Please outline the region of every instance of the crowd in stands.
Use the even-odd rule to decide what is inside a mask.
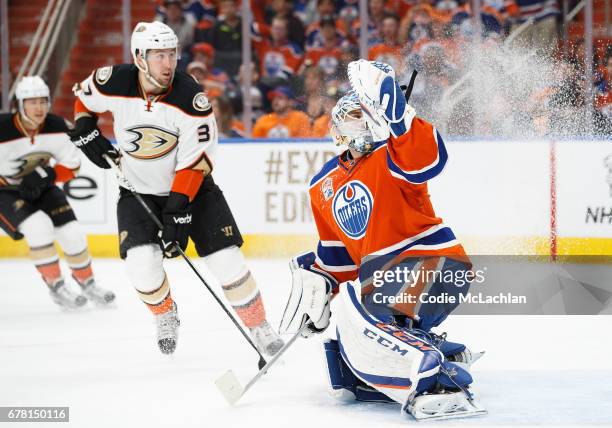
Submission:
[[[250,96],[253,114],[252,137],[273,138],[325,137],[329,135],[330,112],[337,99],[349,90],[345,65],[358,57],[361,26],[358,0],[249,0],[254,21],[248,30],[254,60],[249,66],[251,79],[250,95],[245,93],[246,67],[242,60],[242,32],[241,0],[158,1],[156,19],[163,21],[177,33],[182,52],[178,67],[196,77],[214,105],[222,137],[241,137],[245,135],[243,100]],[[436,123],[440,120],[440,103],[449,88],[460,83],[468,68],[466,50],[479,35],[483,49],[500,46],[511,32],[525,22],[527,28],[511,43],[536,52],[538,56],[558,58],[558,24],[560,13],[558,0],[482,0],[480,21],[474,22],[470,0],[368,0],[367,57],[390,63],[405,82],[415,68],[419,74],[411,100],[420,115]],[[584,60],[580,57],[581,45],[579,40],[561,64],[568,74],[564,78],[567,84],[548,89],[544,97],[531,94],[540,107],[560,103],[583,104]],[[604,129],[612,123],[612,49],[596,52],[595,117]],[[456,135],[493,132],[463,118],[453,124],[446,124],[446,131]],[[532,114],[532,126],[542,134],[546,133],[537,114]],[[466,103],[476,103],[473,93]]]

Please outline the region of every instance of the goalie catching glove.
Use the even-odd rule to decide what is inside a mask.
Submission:
[[[357,95],[367,123],[376,141],[386,141],[390,136],[399,137],[408,131],[415,115],[415,110],[406,102],[405,95],[396,79],[395,72],[390,65],[380,62],[360,59],[349,63],[348,68],[348,75],[351,86]]]
[[[292,274],[292,287],[290,296],[282,318],[279,330],[281,334],[296,333],[304,324],[308,325],[307,329],[302,333],[303,337],[307,338],[315,334],[323,332],[330,324],[330,305],[331,285],[326,278],[305,268],[304,260],[314,257],[313,252],[290,260],[290,267]]]
[[[105,169],[110,169],[111,167],[104,158],[105,154],[115,161],[120,155],[108,139],[103,136],[97,125],[97,118],[90,116],[81,116],[76,120],[74,129],[67,131],[70,139],[87,157],[92,162],[99,167]]]

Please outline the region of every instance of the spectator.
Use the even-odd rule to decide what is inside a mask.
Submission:
[[[219,96],[211,101],[211,103],[217,124],[219,136],[221,138],[244,138],[244,125],[234,117],[233,107],[231,102],[226,96]]]
[[[415,7],[405,16],[400,25],[399,36],[399,42],[403,44],[408,43],[411,49],[419,40],[431,40],[433,36],[432,21],[432,9],[427,5]]]
[[[237,0],[220,0],[219,5],[220,14],[218,20],[209,32],[209,41],[216,50],[217,54],[214,64],[224,70],[231,75],[237,75],[242,60],[241,56],[242,52],[242,37],[241,20],[238,11],[238,7]]]
[[[314,122],[312,136],[316,138],[324,138],[330,136],[331,122],[331,112],[336,103],[339,98],[337,92],[337,88],[331,86],[324,94],[322,98],[323,112]]]
[[[209,80],[217,82],[224,85],[228,83],[229,77],[227,73],[222,69],[214,66],[215,62],[215,49],[210,43],[201,42],[193,45],[192,50],[193,61],[202,63],[206,66],[207,78]]]
[[[302,53],[300,47],[288,40],[288,21],[284,18],[280,17],[276,17],[272,20],[271,33],[270,38],[259,41],[255,40],[255,47],[261,66],[261,78],[271,85],[279,81],[286,81],[294,75],[298,70],[302,60]]]
[[[192,14],[185,14],[182,8],[181,1],[177,0],[165,0],[163,4],[164,6],[165,12],[164,16],[157,16],[156,20],[163,22],[167,25],[174,31],[178,38],[179,48],[184,51],[189,48],[193,41],[194,35],[194,29],[196,25],[196,21]]]
[[[196,22],[200,23],[203,21],[209,22],[212,26],[216,19],[217,13],[214,1],[204,0],[194,0],[183,2],[184,6],[185,4],[184,10],[185,12],[193,15]]]
[[[305,21],[310,25],[314,24],[322,19],[322,17],[331,15],[332,16],[336,16],[336,0],[312,0],[309,4],[315,4],[316,2],[316,7],[312,11],[308,11],[308,15]],[[307,29],[306,33],[307,35],[309,31]]]
[[[332,76],[338,73],[338,68],[342,58],[342,46],[348,46],[348,42],[341,37],[337,29],[336,23],[332,16],[328,16],[323,18],[320,23],[320,29],[318,33],[320,40],[316,42],[314,46],[309,48],[306,53],[304,59],[304,64],[306,67],[315,66],[321,69],[328,76]]]
[[[225,92],[225,84],[211,77],[207,67],[204,63],[197,61],[193,61],[187,66],[186,71],[187,73],[192,75],[201,85],[206,94],[209,99],[213,99],[221,95]]]
[[[382,22],[385,16],[385,0],[369,0],[368,6],[369,14],[369,20],[367,28],[368,30],[368,47],[381,42],[381,32]],[[360,17],[352,23],[352,31],[355,37],[355,40],[359,40],[360,28]]]
[[[293,95],[290,89],[285,86],[281,86],[268,93],[268,97],[272,103],[272,113],[263,116],[258,119],[253,130],[253,137],[258,138],[304,138],[309,136],[310,121],[307,115],[300,111],[293,109]]]
[[[304,48],[305,34],[305,28],[303,22],[293,14],[293,0],[271,0],[271,9],[268,10],[267,18],[267,22],[272,23],[273,18],[284,18],[288,24],[288,39],[299,47],[301,51]]]
[[[519,16],[516,23],[516,27],[531,18],[535,21],[515,39],[514,43],[520,47],[538,50],[539,53],[550,55],[556,45],[557,39],[557,22],[560,12],[557,0],[516,0],[519,11]]]
[[[595,105],[598,115],[600,116],[599,121],[600,122],[599,127],[605,129],[607,133],[612,131],[612,53],[608,53],[606,61],[606,66],[602,73],[602,77],[597,86],[597,95]]]
[[[232,81],[232,84],[228,86],[227,95],[232,102],[234,113],[238,115],[243,122],[247,119],[242,115],[243,111],[243,101],[246,94],[246,68],[244,63],[240,66],[237,79]],[[251,65],[251,82],[249,98],[251,102],[253,117],[251,118],[253,122],[264,114],[265,115],[262,91],[258,85],[259,77],[256,65],[252,62]]]
[[[392,66],[398,75],[402,73],[404,69],[404,64],[402,51],[398,36],[399,32],[399,19],[397,15],[391,14],[387,14],[383,20],[381,30],[382,39],[381,43],[373,45],[368,52],[368,59],[383,62]]]
[[[317,20],[311,23],[306,30],[306,48],[308,49],[314,47],[320,47],[322,43],[322,38],[320,34],[323,20],[327,20],[331,19],[334,23],[336,31],[341,38],[347,38],[348,34],[348,27],[345,26],[342,20],[336,20],[335,16],[335,5],[333,0],[319,0],[317,4],[318,14]]]

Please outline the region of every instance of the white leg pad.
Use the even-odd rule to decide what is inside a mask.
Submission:
[[[426,346],[418,339],[372,317],[363,307],[358,299],[358,285],[349,282],[341,284],[338,309],[336,315],[338,339],[342,357],[355,375],[369,385],[396,401],[403,404],[416,392],[417,385],[421,379],[437,376],[443,356],[439,351]]]
[[[83,252],[87,247],[87,243],[85,235],[80,225],[77,221],[72,221],[60,227],[55,229],[55,236],[65,254],[74,255]]]
[[[163,254],[158,245],[144,245],[132,248],[127,251],[126,263],[127,273],[131,283],[138,291],[145,292],[150,292],[158,289],[163,282],[165,277],[165,272],[163,268]]]
[[[46,246],[54,242],[54,227],[52,222],[48,215],[42,211],[39,210],[25,219],[18,227],[19,232],[23,234],[28,244],[32,248]]]
[[[245,259],[239,247],[235,246],[232,246],[218,251],[205,257],[204,260],[209,269],[222,285],[230,284],[244,277],[248,271]]]

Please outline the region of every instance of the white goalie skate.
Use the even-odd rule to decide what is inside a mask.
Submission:
[[[155,316],[157,327],[158,344],[160,351],[164,354],[171,354],[175,351],[178,338],[178,328],[180,324],[176,304],[173,303],[172,308],[166,312]]]
[[[50,294],[54,302],[60,306],[64,308],[71,309],[76,309],[84,306],[87,302],[87,298],[85,296],[76,293],[67,288],[63,280],[58,280],[54,285],[50,287]]]
[[[88,299],[96,304],[101,305],[107,305],[111,303],[115,300],[115,294],[111,291],[98,286],[93,279],[90,279],[81,285],[84,294]]]
[[[264,320],[264,322],[259,326],[250,329],[252,337],[258,349],[268,355],[271,356],[275,355],[283,346],[284,342],[276,332],[271,327],[268,322]]]
[[[484,415],[488,412],[477,399],[472,391],[468,393],[461,391],[455,392],[436,393],[421,395],[413,399],[404,410],[411,414],[417,421],[428,420],[437,420],[463,418]]]

